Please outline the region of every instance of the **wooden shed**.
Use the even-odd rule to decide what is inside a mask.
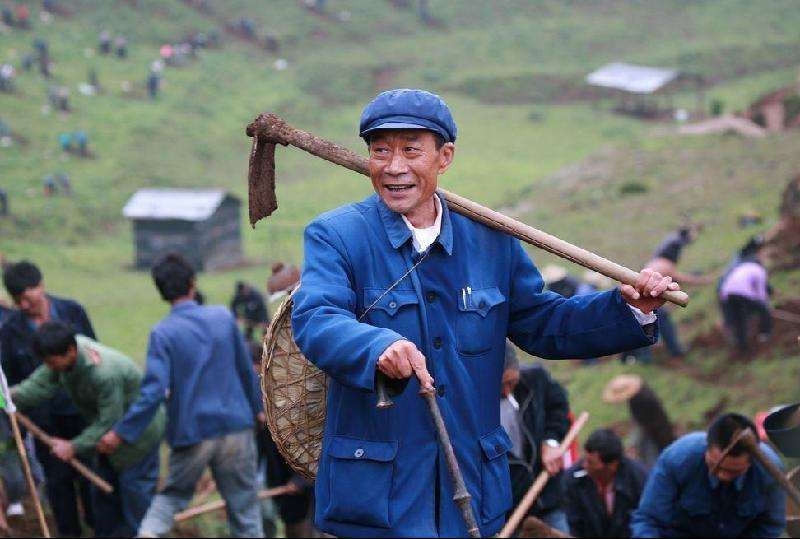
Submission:
[[[153,189],[142,189],[134,194],[125,205],[122,215],[132,220],[135,246],[135,267],[148,270],[160,255],[170,252],[177,252],[185,256],[194,266],[196,270],[212,270],[235,265],[242,260],[241,229],[241,200],[222,190]]]
[[[700,76],[679,71],[675,69],[667,69],[615,62],[601,67],[587,76],[586,81],[589,85],[605,89],[609,96],[617,97],[616,112],[644,118],[661,119],[672,119],[674,114],[673,97],[677,92],[694,87],[697,108],[696,115],[702,115],[705,107],[705,99],[703,91],[703,80]]]

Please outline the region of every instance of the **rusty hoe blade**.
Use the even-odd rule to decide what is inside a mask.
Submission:
[[[254,137],[250,154],[248,180],[249,202],[249,217],[251,226],[255,227],[256,222],[263,218],[270,216],[278,207],[275,186],[275,143],[259,137]]]

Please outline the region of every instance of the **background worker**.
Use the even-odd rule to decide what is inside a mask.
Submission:
[[[256,440],[259,458],[259,474],[265,476],[267,488],[274,488],[286,485],[293,487],[293,491],[263,502],[274,503],[274,508],[269,507],[267,503],[262,504],[262,516],[266,533],[269,527],[275,527],[273,517],[276,508],[284,527],[285,537],[290,538],[312,537],[314,533],[312,521],[313,483],[306,480],[291,468],[279,451],[268,429],[260,425],[256,430]],[[253,344],[253,366],[257,376],[261,369],[261,345]],[[258,391],[261,396],[260,385]]]
[[[9,313],[0,329],[0,356],[9,384],[14,385],[22,382],[42,365],[42,359],[34,351],[33,342],[36,329],[46,322],[54,320],[69,324],[76,333],[95,339],[93,327],[84,308],[75,301],[54,296],[47,293],[42,274],[37,266],[26,260],[7,265],[3,273],[3,283],[16,308]],[[94,526],[89,483],[70,466],[51,454],[49,447],[37,439],[35,445],[37,458],[41,463],[46,481],[47,494],[60,536],[79,536],[82,532],[78,506],[78,496],[80,495],[87,525]],[[48,401],[30,410],[30,419],[46,432],[55,437],[68,440],[77,437],[87,426],[67,392],[60,390]]]
[[[621,439],[610,429],[600,429],[591,433],[584,446],[584,458],[564,473],[563,487],[565,498],[565,507],[569,525],[569,533],[576,537],[623,538],[631,536],[630,527],[631,514],[638,507],[647,474],[641,465],[625,456]]]
[[[699,227],[682,226],[676,231],[668,235],[658,246],[652,259],[644,266],[663,275],[668,276],[683,286],[690,285],[701,285],[713,283],[713,277],[693,275],[679,271],[677,266],[683,253],[684,248],[692,243],[699,232]],[[671,318],[670,307],[662,306],[656,311],[660,335],[670,355],[674,358],[682,358],[685,354],[685,350],[680,342],[677,329]],[[648,361],[646,352],[643,360]]]
[[[243,324],[245,337],[249,343],[252,340],[256,329],[260,329],[259,340],[265,330],[269,321],[267,308],[262,295],[251,285],[242,281],[237,281],[235,285],[235,292],[230,304],[230,308],[239,323]]]
[[[763,243],[751,239],[740,251],[735,264],[729,269],[721,280],[719,288],[719,302],[726,331],[734,343],[737,352],[744,357],[750,350],[750,342],[749,321],[754,317],[758,319],[758,338],[760,342],[767,342],[772,329],[772,316],[770,310],[770,294],[771,290],[767,270],[760,256],[760,249]]]
[[[633,426],[630,436],[632,445],[631,449],[635,459],[649,471],[655,464],[662,451],[675,441],[675,429],[660,399],[652,389],[639,375],[623,374],[613,378],[605,387],[602,396],[603,401],[609,403],[623,403],[627,402]]]
[[[748,428],[757,433],[755,426],[747,417],[729,412],[712,421],[707,433],[699,432],[688,434],[679,439],[663,452],[648,480],[639,507],[632,518],[632,534],[636,537],[780,537],[786,522],[785,495],[778,484],[759,462],[753,462],[743,443],[738,443],[723,460],[723,452],[741,429]],[[778,467],[782,467],[779,458],[767,444],[761,443],[760,448]]]
[[[23,411],[34,408],[49,400],[61,390],[65,390],[77,407],[87,424],[83,431],[71,439],[54,438],[55,443],[52,452],[59,459],[66,462],[78,455],[95,457],[95,447],[109,428],[119,421],[138,396],[143,374],[132,359],[85,336],[76,334],[70,326],[56,320],[42,324],[35,334],[33,344],[36,353],[45,363],[19,385],[12,387],[12,396],[17,407]],[[159,469],[159,447],[164,428],[164,416],[162,408],[156,413],[140,438],[133,444],[123,444],[115,454],[108,457],[102,455],[97,458],[95,470],[114,487],[114,493],[106,494],[93,486],[93,501],[95,512],[95,534],[101,537],[134,536],[155,492]]]
[[[521,369],[513,345],[507,342],[505,366],[501,394],[501,423],[512,441],[509,459],[514,507],[518,505],[530,486],[545,468],[552,476],[529,513],[561,532],[568,533],[569,529],[563,508],[560,484],[563,459],[558,450],[561,441],[569,429],[569,404],[566,390],[539,364],[528,365]]]
[[[162,299],[172,305],[170,313],[152,329],[148,346],[146,372],[139,398],[101,440],[99,451],[113,455],[123,441],[133,443],[139,439],[165,399],[167,415],[166,438],[171,448],[168,476],[164,488],[154,499],[138,531],[140,536],[161,536],[172,528],[174,515],[187,506],[206,467],[210,466],[217,486],[227,505],[227,515],[231,535],[238,537],[261,537],[263,533],[260,505],[257,496],[257,458],[253,429],[257,421],[263,426],[265,420],[252,367],[250,352],[230,311],[222,306],[200,306],[195,300],[195,271],[181,255],[170,254],[163,257],[153,266],[151,274]]]

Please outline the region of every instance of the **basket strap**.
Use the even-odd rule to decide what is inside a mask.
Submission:
[[[358,319],[360,323],[368,312],[374,308],[380,301],[383,298],[392,290],[397,286],[412,272],[426,259],[431,250],[432,246],[431,245],[424,253],[416,263],[409,269],[385,291],[366,309]]]

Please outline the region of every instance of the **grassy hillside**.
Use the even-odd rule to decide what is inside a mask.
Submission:
[[[781,188],[798,167],[798,134],[787,133],[756,142],[728,137],[680,138],[669,124],[651,124],[610,114],[608,104],[564,99],[594,67],[617,60],[685,69],[702,75],[709,83],[707,98],[724,100],[726,110],[741,110],[763,92],[795,81],[800,40],[800,11],[792,0],[659,1],[430,1],[432,14],[442,25],[421,26],[414,11],[383,0],[329,0],[323,16],[294,0],[211,0],[212,13],[204,13],[179,0],[72,1],[71,14],[45,23],[38,19],[39,2],[28,2],[36,18],[32,31],[5,29],[0,33],[0,61],[18,64],[36,36],[49,40],[55,83],[70,86],[72,113],[46,111],[48,84],[35,71],[18,75],[16,95],[0,94],[0,117],[29,142],[0,149],[0,185],[9,192],[13,217],[0,220],[0,251],[11,259],[30,258],[42,266],[50,290],[80,299],[88,308],[104,341],[142,359],[149,327],[166,312],[146,274],[130,270],[133,254],[130,225],[121,218],[121,206],[134,191],[145,186],[225,187],[244,197],[249,142],[243,128],[260,111],[274,110],[295,124],[363,152],[356,130],[359,110],[375,92],[391,87],[421,86],[443,94],[455,113],[460,132],[456,162],[442,185],[488,205],[510,207],[531,223],[635,267],[641,265],[663,234],[687,218],[707,223],[706,232],[686,254],[686,268],[718,271],[751,231],[735,229],[736,213],[752,207],[773,221]],[[200,286],[212,302],[227,302],[237,278],[263,284],[271,260],[301,261],[301,229],[315,214],[370,193],[366,180],[291,150],[278,149],[279,211],[254,231],[245,228],[245,251],[256,264],[241,270],[201,275]],[[714,385],[656,367],[638,368],[667,399],[669,410],[684,423],[698,422],[703,412],[725,396],[747,411],[796,397],[791,357],[735,366]],[[146,71],[163,43],[176,41],[189,32],[219,30],[223,47],[200,51],[198,59],[181,68],[165,68],[162,95],[153,102],[144,97]],[[575,409],[590,408],[600,423],[624,418],[624,410],[596,405],[601,387],[623,367],[611,364],[591,370],[564,364],[553,367],[570,386]],[[678,317],[695,331],[708,329],[718,320],[711,289],[695,292],[692,306]],[[255,19],[259,36],[275,35],[282,49],[274,54],[224,31],[223,25],[245,15]],[[61,155],[56,134],[80,128],[89,133],[93,160]],[[96,55],[97,34],[103,29],[128,36],[131,57],[125,60]],[[42,197],[42,177],[60,170],[71,174],[75,193],[70,197]],[[89,98],[76,91],[90,67],[96,69],[104,92]],[[725,361],[722,351],[689,357],[689,365],[717,367]],[[791,295],[799,282],[797,275],[778,276],[779,294]],[[640,182],[648,191],[637,196],[620,196],[621,185]],[[694,107],[693,94],[677,95],[679,106]],[[759,390],[739,393],[743,380]],[[288,69],[276,70],[276,59],[287,59]],[[126,81],[134,86],[132,93],[121,90]],[[549,258],[532,252],[538,262]]]

